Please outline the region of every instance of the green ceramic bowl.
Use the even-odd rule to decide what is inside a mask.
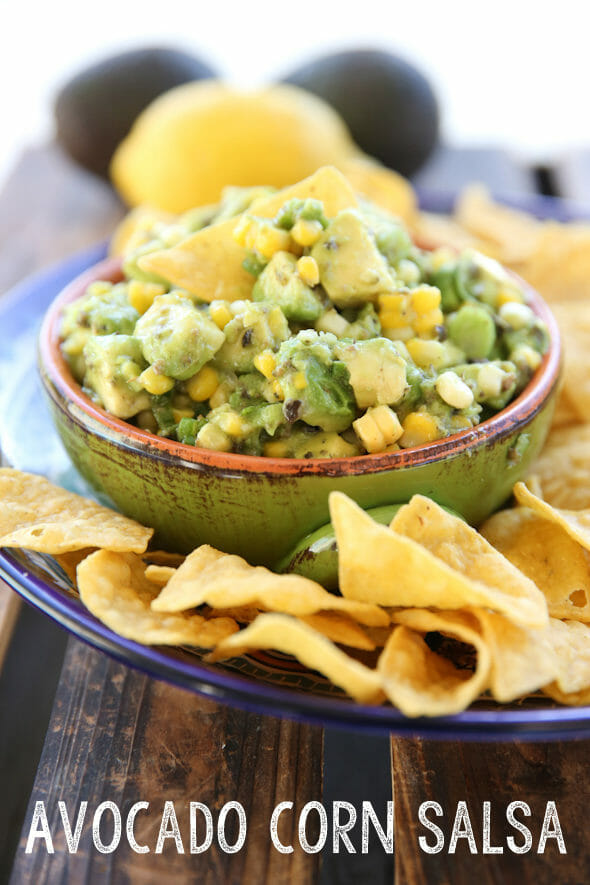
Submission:
[[[549,326],[551,345],[529,386],[508,407],[480,425],[431,444],[387,454],[374,454],[341,459],[282,459],[213,452],[154,436],[109,415],[84,394],[70,372],[59,347],[59,322],[64,305],[81,296],[92,279],[121,280],[119,262],[108,259],[75,280],[58,296],[46,315],[40,335],[39,356],[41,375],[56,427],[77,470],[99,491],[106,494],[122,512],[156,529],[155,543],[169,549],[185,552],[204,542],[241,555],[253,563],[275,566],[302,549],[301,541],[329,522],[328,495],[335,489],[346,493],[367,509],[405,502],[415,493],[424,494],[459,513],[472,524],[478,524],[508,498],[515,482],[525,474],[544,443],[549,428],[556,399],[560,366],[560,344],[555,320],[539,296],[530,291],[531,306]]]

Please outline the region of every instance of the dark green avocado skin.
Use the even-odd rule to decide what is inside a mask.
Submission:
[[[439,108],[433,89],[424,75],[403,59],[384,51],[367,49],[346,51],[315,59],[282,79],[287,82],[305,89],[324,99],[338,111],[349,128],[355,142],[367,153],[381,160],[384,164],[406,176],[411,176],[422,166],[437,144],[439,128]]]
[[[55,100],[54,107],[57,140],[64,150],[80,165],[106,179],[111,158],[116,148],[128,132],[139,113],[160,94],[182,83],[216,76],[216,72],[206,63],[188,53],[166,48],[142,48],[106,58],[80,72],[62,87]]]

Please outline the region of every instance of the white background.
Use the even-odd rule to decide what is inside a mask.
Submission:
[[[20,0],[20,4],[0,0],[0,183],[22,146],[45,139],[52,133],[51,102],[56,89],[76,70],[109,54],[140,45],[173,45],[201,55],[233,81],[248,86],[277,77],[317,54],[345,47],[380,47],[396,52],[417,64],[431,78],[443,108],[443,136],[456,145],[503,145],[530,161],[553,162],[574,149],[590,148],[590,13],[584,0],[561,0],[557,2],[435,0],[387,0],[301,0],[175,0],[77,0]]]

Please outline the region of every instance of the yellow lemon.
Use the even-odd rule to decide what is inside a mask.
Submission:
[[[115,152],[110,169],[112,180],[124,199],[131,205],[145,203],[172,212],[181,212],[194,206],[217,201],[227,184],[247,186],[262,185],[286,186],[307,176],[323,165],[335,164],[360,153],[339,115],[322,100],[298,88],[289,85],[271,86],[258,91],[244,92],[217,81],[208,80],[190,83],[174,88],[158,98],[140,114],[130,132]]]

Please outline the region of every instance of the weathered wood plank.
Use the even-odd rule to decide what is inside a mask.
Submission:
[[[295,826],[297,813],[308,800],[321,798],[322,730],[296,723],[250,714],[207,700],[141,675],[71,638],[12,876],[13,885],[31,881],[38,885],[89,881],[95,885],[137,882],[263,885],[307,885],[316,881],[319,857],[298,849]],[[214,824],[224,803],[235,800],[244,806],[248,828],[245,846],[235,854],[223,853],[216,844],[201,854],[190,854],[189,801],[204,803],[212,812]],[[136,842],[150,846],[149,854],[134,854],[124,834],[116,851],[101,855],[92,844],[92,816],[98,804],[108,800],[116,803],[124,819],[134,801],[149,801],[149,810],[138,814],[135,830]],[[44,801],[54,839],[55,854],[49,855],[40,839],[31,854],[24,853],[35,801]],[[68,854],[56,802],[64,800],[71,818],[84,798],[89,804],[77,854]],[[165,800],[173,802],[186,853],[180,855],[173,840],[167,838],[162,854],[154,854]],[[296,845],[293,855],[281,855],[272,845],[269,830],[271,811],[281,800],[295,801],[294,814],[285,816],[279,837]],[[228,820],[227,838],[230,845],[237,835],[228,824],[236,819],[233,812]],[[104,842],[112,831],[105,821]]]
[[[590,747],[587,741],[540,743],[451,743],[415,740],[392,741],[394,781],[396,850],[396,882],[400,885],[485,885],[579,885],[586,881],[590,867],[590,845],[585,828],[585,809],[590,798],[587,770]],[[440,853],[429,854],[419,847],[419,837],[424,836],[432,847],[436,836],[420,823],[418,815],[421,802],[436,801],[442,806],[444,817],[428,816],[444,831],[445,847]],[[518,811],[517,816],[532,832],[532,847],[526,854],[512,853],[505,838],[512,835],[518,845],[524,845],[524,836],[506,823],[506,808],[512,800],[526,802],[532,812],[528,818]],[[449,840],[459,800],[467,803],[478,853],[472,855],[466,838],[458,839],[456,854],[448,854]],[[560,853],[557,839],[548,838],[544,853],[536,854],[547,801],[555,801],[567,854]],[[483,804],[490,801],[490,846],[503,847],[503,853],[483,854]]]

